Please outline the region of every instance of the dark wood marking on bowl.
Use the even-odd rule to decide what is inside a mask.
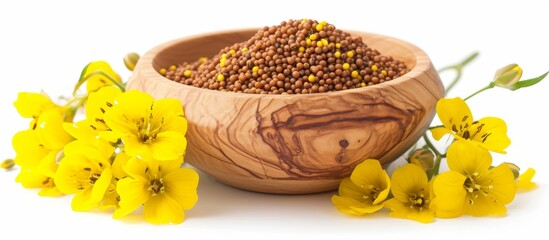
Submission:
[[[384,155],[395,145],[409,135],[412,129],[408,126],[415,126],[425,111],[419,105],[417,109],[399,109],[385,101],[381,100],[374,102],[366,98],[367,102],[360,101],[363,97],[350,94],[345,99],[333,98],[318,99],[291,104],[274,111],[266,117],[258,118],[258,133],[264,142],[270,146],[280,161],[279,166],[290,175],[299,178],[340,178],[347,175],[350,169],[363,160],[369,158],[378,159]],[[328,104],[331,100],[342,103],[336,107],[332,104]],[[384,143],[382,145],[371,144],[371,140]],[[353,139],[351,143],[348,139]]]

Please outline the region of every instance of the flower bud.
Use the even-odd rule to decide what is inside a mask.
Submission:
[[[15,163],[16,162],[12,159],[8,159],[4,160],[0,165],[0,168],[8,170],[14,167]]]
[[[515,164],[509,162],[505,162],[501,164],[503,164],[508,165],[510,169],[513,173],[515,180],[517,180],[519,178],[520,174],[520,168]]]
[[[132,72],[135,67],[135,66],[140,58],[139,54],[135,53],[130,53],[126,55],[123,60],[126,67]]]
[[[522,69],[516,64],[510,64],[496,71],[493,82],[496,86],[513,90],[515,89],[515,85],[520,79],[522,75]]]
[[[424,148],[419,148],[421,149],[417,149],[410,154],[407,160],[410,163],[418,166],[425,170],[428,170],[434,167],[434,154],[430,149]]]

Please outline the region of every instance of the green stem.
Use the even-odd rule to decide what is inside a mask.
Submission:
[[[490,84],[477,91],[464,99],[464,101],[465,101],[480,93],[484,91],[492,88],[495,87],[495,83],[491,82]]]
[[[456,71],[456,75],[445,90],[446,94],[458,83],[462,76],[462,71],[465,66],[477,57],[479,53],[478,52],[474,52],[468,56],[463,60],[460,62],[456,64],[445,67],[437,71],[440,73],[443,72],[447,70],[451,70],[452,69]]]
[[[431,126],[427,129],[429,130],[436,129],[434,128],[444,127],[444,125],[438,125],[434,126]]]
[[[456,75],[453,80],[448,86],[445,90],[445,94],[446,94],[458,83],[461,78],[462,74],[461,68],[455,68],[456,70]]]
[[[436,148],[432,143],[428,137],[426,133],[424,134],[423,135],[423,139],[425,140],[426,144],[435,154],[436,155],[442,155]]]
[[[430,172],[430,178],[431,178],[439,174],[440,166],[442,158],[442,155],[436,155],[435,162],[434,166],[433,167]]]
[[[427,146],[432,150],[435,155],[435,162],[433,168],[428,171],[428,175],[429,179],[430,179],[438,174],[439,172],[441,161],[446,155],[447,154],[441,154],[435,147],[430,140],[426,134],[425,135],[424,133],[423,138],[425,141]]]
[[[104,72],[99,70],[100,71],[95,71],[86,76],[85,79],[86,80],[92,77],[93,76],[97,75],[101,75],[105,77],[115,85],[123,91],[125,91],[125,86],[121,83],[117,81],[113,78]]]
[[[124,92],[125,92],[125,86],[124,84],[117,81],[110,76],[104,72],[100,70],[92,72],[85,77],[84,78],[80,78],[75,87],[73,91],[73,95],[74,95],[81,85],[85,82],[90,78],[94,76],[99,75],[103,76],[106,78]]]

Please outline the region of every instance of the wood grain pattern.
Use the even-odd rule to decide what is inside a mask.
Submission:
[[[385,83],[358,89],[303,95],[258,95],[239,93],[228,93],[193,87],[170,81],[156,72],[159,68],[186,61],[192,61],[204,56],[211,57],[223,47],[246,40],[255,33],[256,29],[244,29],[203,35],[179,39],[160,45],[146,53],[139,61],[128,83],[128,89],[139,89],[157,98],[178,98],[183,104],[188,123],[186,162],[222,182],[243,189],[268,193],[297,194],[321,192],[336,189],[342,178],[349,176],[353,168],[363,160],[370,158],[378,159],[385,167],[399,157],[417,141],[434,118],[436,101],[443,96],[444,88],[429,58],[422,50],[411,44],[391,37],[361,32],[350,32],[361,37],[365,43],[384,54],[404,61],[412,70],[402,77]]]

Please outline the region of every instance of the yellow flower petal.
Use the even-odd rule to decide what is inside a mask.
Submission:
[[[116,104],[104,115],[106,123],[113,131],[125,134],[137,133],[137,128],[136,124],[144,120],[148,120],[151,115],[149,111],[150,111],[154,103],[154,99],[149,95],[140,91],[132,90],[119,95],[115,100]]]
[[[338,191],[340,196],[351,197],[349,198],[358,199],[362,199],[362,201],[367,201],[371,203],[373,202],[372,198],[367,200],[363,198],[364,194],[363,189],[355,184],[349,179],[351,178],[344,178],[340,183]]]
[[[14,103],[15,108],[21,116],[27,118],[36,118],[41,115],[41,113],[49,109],[52,109],[57,107],[47,95],[43,93],[19,92],[17,99]]]
[[[135,157],[131,157],[133,158],[128,159],[126,164],[123,168],[127,175],[137,180],[145,182],[147,181],[147,176],[145,176],[148,172],[149,171],[157,171],[156,169],[152,169],[150,168],[145,160],[142,160]]]
[[[45,156],[47,156],[50,150],[46,148],[40,143],[35,131],[31,130],[24,130],[26,131],[21,131],[15,134],[12,139],[12,145],[16,153],[16,155],[14,159],[15,163],[23,168],[28,168],[28,169],[36,167]]]
[[[452,143],[447,152],[447,163],[450,170],[456,171],[461,173],[464,175],[471,175],[476,173],[478,175],[482,175],[486,173],[490,167],[492,162],[492,158],[489,152],[484,149],[479,147],[475,144],[465,140],[458,140]]]
[[[177,99],[160,99],[155,101],[153,111],[153,118],[152,122],[156,125],[162,124],[164,131],[175,131],[185,136],[187,129],[187,121],[184,115],[182,103]],[[164,116],[175,116],[173,117],[166,117]]]
[[[439,118],[445,127],[456,132],[460,129],[465,129],[472,125],[473,117],[471,112],[468,106],[465,101],[460,98],[442,98],[437,102],[436,111]]]
[[[432,205],[435,207],[436,217],[449,218],[461,216],[463,213],[463,207],[466,200],[466,192],[464,188],[464,184],[466,177],[459,173],[454,171],[447,171],[437,176],[433,184],[434,192],[436,197],[435,198]]]
[[[390,217],[409,219],[417,221],[423,223],[430,223],[434,221],[435,217],[434,212],[427,208],[423,211],[417,211],[409,206],[394,198],[384,201],[384,207],[391,209]]]
[[[37,126],[35,130],[37,136],[41,144],[45,146],[46,148],[54,150],[55,149],[61,149],[68,143],[74,140],[63,128],[63,124],[64,122],[63,117],[59,111],[53,110],[45,110],[40,116],[37,120]]]
[[[91,188],[88,188],[82,191],[78,191],[74,197],[72,201],[72,209],[75,211],[87,211],[93,208],[98,206],[99,202],[102,200],[111,180],[112,176],[112,172],[111,172],[110,168],[106,168],[101,174],[101,175],[96,181]]]
[[[398,201],[405,202],[409,202],[410,194],[416,194],[423,191],[428,190],[428,181],[427,176],[424,170],[420,167],[416,165],[412,164],[408,164],[396,169],[393,173],[391,179],[391,186],[393,195]],[[428,192],[425,192],[425,195],[428,195]]]
[[[517,186],[514,179],[514,175],[508,165],[504,164],[501,164],[496,167],[492,168],[489,176],[490,180],[489,184],[493,187],[490,193],[494,195],[498,202],[505,204],[511,203],[514,199],[517,190]]]
[[[371,185],[378,186],[382,187],[384,189],[388,187],[390,181],[386,181],[388,178],[386,171],[382,169],[381,165],[378,160],[367,159],[355,167],[350,177],[351,180],[355,185],[360,186],[364,185],[365,186]]]
[[[444,127],[437,127],[430,130],[432,135],[434,139],[438,141],[439,140],[444,136],[447,134],[451,134],[452,133],[448,128]]]
[[[46,176],[54,178],[57,170],[58,168],[58,163],[57,163],[59,154],[62,154],[62,150],[57,150],[55,151],[50,151],[40,162],[35,168],[35,170],[40,172]]]
[[[536,188],[537,186],[537,184],[536,183],[531,181],[534,176],[536,172],[535,169],[531,168],[528,168],[525,172],[520,175],[519,178],[517,182],[517,186],[520,191],[528,191]]]
[[[482,147],[488,150],[500,153],[507,153],[504,151],[511,143],[511,141],[507,135],[507,128],[506,124],[502,119],[493,117],[486,117],[479,120],[478,123],[471,125],[472,130],[478,129],[479,126],[482,126],[481,130],[476,134],[474,134],[471,140],[475,141]]]
[[[463,210],[464,214],[480,217],[481,216],[505,216],[507,211],[504,204],[493,199],[489,197],[482,196],[475,199],[473,204],[468,203],[464,204]]]
[[[55,197],[62,196],[63,194],[62,192],[58,190],[55,186],[51,187],[45,187],[40,190],[38,194],[39,196],[50,197]]]
[[[104,119],[104,115],[106,111],[110,110],[110,109],[114,104],[115,100],[122,92],[120,89],[112,86],[107,86],[99,89],[98,91],[90,93],[86,105],[86,118],[91,120],[100,119]],[[101,123],[97,125],[102,125]]]
[[[332,202],[338,210],[344,213],[356,215],[361,215],[377,211],[383,207],[382,203],[386,198],[389,192],[390,186],[390,180],[386,172],[381,167],[379,161],[375,160],[365,160],[356,167],[351,175],[352,177],[343,179],[339,187],[339,196],[335,195],[332,198]]]
[[[150,199],[150,195],[147,190],[148,182],[131,178],[125,178],[118,181],[116,188],[119,195],[120,196],[119,209],[115,210],[113,217],[116,219],[123,217],[134,211]]]
[[[111,167],[113,174],[114,178],[121,179],[127,176],[127,174],[124,170],[123,168],[127,165],[127,163],[131,157],[131,156],[125,153],[125,152],[121,152],[116,155],[116,156]]]
[[[198,199],[198,196],[196,191],[198,184],[199,178],[198,174],[195,170],[188,168],[178,168],[177,170],[171,171],[164,177],[166,185],[165,184],[166,188],[170,194],[181,206],[185,210],[191,209],[194,206]],[[160,163],[169,162],[167,161],[163,161]]]
[[[362,202],[350,197],[346,197],[335,195],[333,195],[331,200],[334,205],[340,212],[351,215],[355,215],[359,216],[375,212],[383,208],[383,204],[373,205]]]
[[[168,194],[162,194],[161,196],[151,197],[144,205],[144,215],[146,221],[155,224],[166,224],[171,223],[178,224],[184,221],[184,211],[180,204],[172,197]]]
[[[53,178],[47,176],[36,170],[23,168],[20,172],[16,178],[16,182],[17,182],[21,183],[23,187],[28,188],[40,188],[48,186],[55,186],[54,181],[53,183]]]
[[[151,145],[152,157],[158,160],[174,160],[182,157],[186,150],[187,142],[185,136],[178,132],[161,132],[156,136],[155,144]]]

